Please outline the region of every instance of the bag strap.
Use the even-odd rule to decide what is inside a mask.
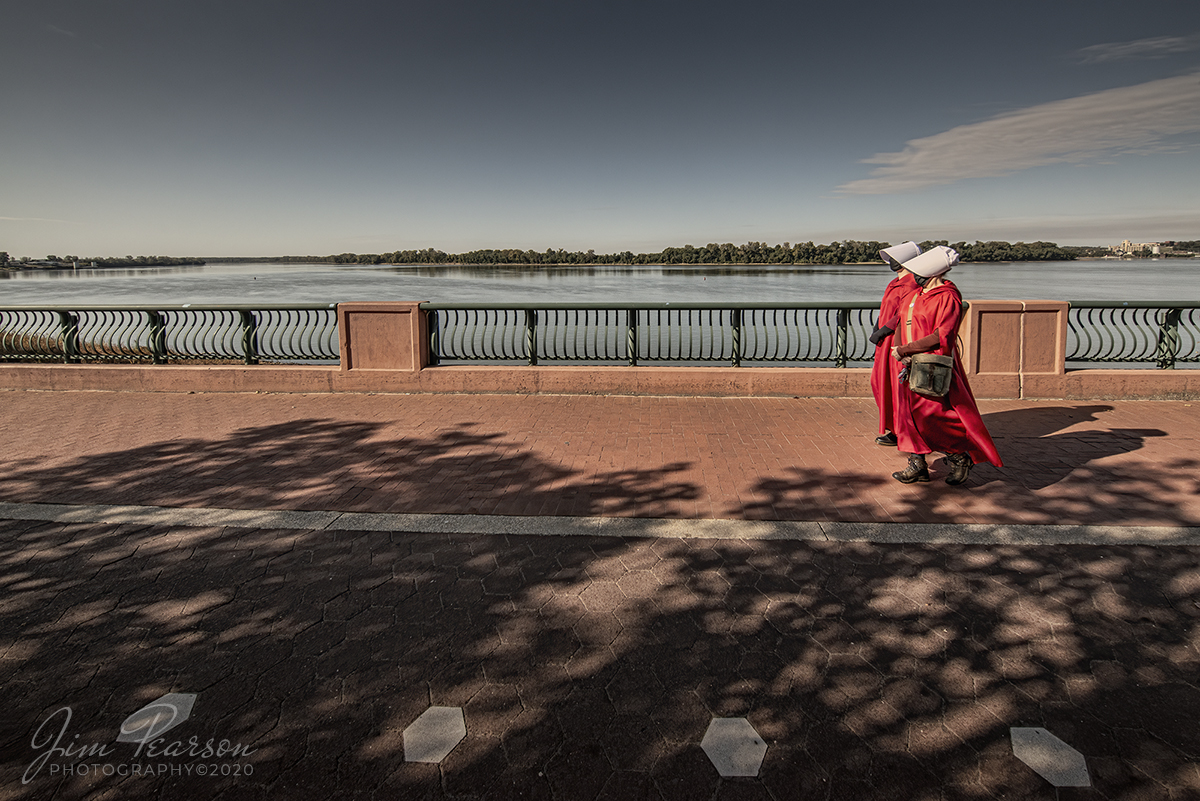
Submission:
[[[907,344],[912,341],[911,332],[915,304],[917,297],[921,294],[919,290],[913,294],[908,306],[904,323],[901,332],[901,344]]]

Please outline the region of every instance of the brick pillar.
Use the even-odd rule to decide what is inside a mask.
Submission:
[[[961,354],[975,397],[992,398],[1018,398],[1024,396],[1024,385],[1028,377],[1036,377],[1040,380],[1064,375],[1068,304],[1064,301],[1030,300],[970,300],[968,311],[960,330]]]
[[[1069,304],[1065,301],[1035,300],[1024,300],[1022,376],[1049,375],[1060,376],[1065,375],[1065,355],[1067,340]]]
[[[426,314],[419,309],[419,302],[351,302],[337,305],[342,372],[360,370],[384,370],[417,372],[429,364],[429,346]]]
[[[1021,322],[1023,307],[1022,301],[982,300],[969,300],[967,312],[959,331],[960,355],[974,395],[983,398],[1020,398],[1021,341]]]
[[[1067,385],[1065,360],[1067,341],[1069,304],[1064,301],[1028,300],[1024,302],[1024,343],[1022,370],[1022,397],[1067,397]]]

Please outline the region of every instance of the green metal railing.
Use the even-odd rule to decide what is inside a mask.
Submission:
[[[1068,337],[1066,358],[1068,362],[1095,364],[1154,364],[1161,369],[1174,369],[1178,364],[1200,363],[1200,303],[1083,301],[1071,301],[1068,317]]]
[[[827,363],[840,367],[873,359],[874,347],[868,340],[877,315],[877,303],[741,303],[517,304],[465,304],[425,303],[420,306],[428,315],[432,363],[521,363],[531,365],[560,362],[634,365],[652,363],[753,365]]]
[[[432,364],[470,363],[687,364],[728,364],[733,366],[827,364],[840,367],[869,363],[875,354],[868,338],[877,317],[876,303],[572,304],[420,304],[428,318]],[[326,363],[339,360],[336,304],[312,305],[209,306],[189,304],[181,306],[128,306],[114,307],[20,306],[0,307],[0,360],[75,363],[102,362],[169,363],[207,361]],[[1153,365],[1165,369],[1200,364],[1200,303],[1076,301],[1070,303],[1066,360],[1072,365]]]
[[[146,362],[157,364],[190,361],[221,361],[303,363],[335,362],[339,360],[336,304],[308,305],[211,306],[190,304],[172,307],[156,306],[87,307],[31,306],[0,307],[0,359],[9,361],[137,363]]]

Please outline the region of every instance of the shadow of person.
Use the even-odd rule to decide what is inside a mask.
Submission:
[[[1148,438],[1167,436],[1167,432],[1157,429],[1090,429],[1081,431],[1057,433],[1041,437],[1029,431],[1014,431],[1005,438],[1001,454],[1006,466],[1003,471],[986,464],[977,466],[972,472],[972,481],[979,485],[1000,479],[1015,483],[1029,490],[1040,490],[1060,482],[1076,471],[1100,459],[1133,452],[1142,448]],[[1098,485],[1097,489],[1102,489],[1103,478],[1093,477]]]
[[[1087,405],[1083,406],[1038,406],[991,413],[982,415],[983,420],[993,438],[1004,437],[1041,437],[1056,433],[1077,424],[1097,421],[1099,414],[1113,410],[1112,405]]]

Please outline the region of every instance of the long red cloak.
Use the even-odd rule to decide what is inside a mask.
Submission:
[[[899,384],[898,377],[901,367],[891,354],[894,336],[890,334],[880,340],[876,347],[870,383],[879,411],[879,435],[895,430],[894,413]],[[880,327],[888,326],[898,328],[902,304],[906,307],[909,298],[918,288],[911,274],[907,273],[894,279],[886,286],[880,306],[878,321]]]
[[[912,392],[906,384],[898,384],[895,419],[899,450],[911,454],[946,453],[968,453],[974,463],[988,462],[1000,468],[1003,463],[982,420],[955,345],[963,310],[961,294],[952,282],[946,281],[929,291],[917,291],[900,310],[900,323],[895,341],[907,343],[938,332],[939,346],[930,353],[954,356],[953,377],[949,394],[942,398],[929,398]],[[912,306],[912,332],[905,336],[905,321],[909,311],[908,304]]]

